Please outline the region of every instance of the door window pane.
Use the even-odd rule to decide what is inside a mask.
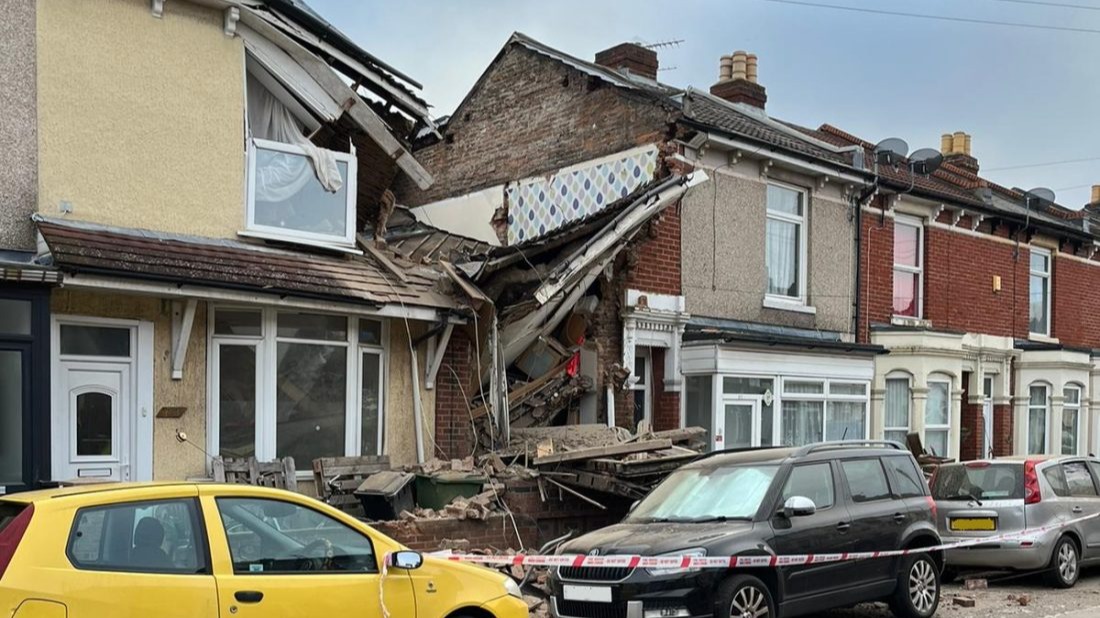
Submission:
[[[830,441],[841,440],[863,439],[865,435],[866,417],[866,404],[862,402],[848,402],[832,401],[828,402],[827,433],[825,439]]]
[[[76,396],[76,456],[111,456],[113,449],[113,397],[109,394],[98,392],[85,392]]]
[[[313,460],[320,457],[342,455],[345,451],[347,356],[347,347],[339,346],[293,343],[279,343],[277,348],[276,397],[276,458],[292,456],[305,470]]]
[[[1082,497],[1097,496],[1097,491],[1091,475],[1084,462],[1067,462],[1062,467],[1068,488],[1071,495],[1077,497]]]
[[[799,272],[800,268],[800,249],[799,245],[800,225],[794,222],[767,219],[766,262],[768,278],[767,294],[798,298],[800,294]]]
[[[842,461],[841,465],[846,479],[849,491],[854,502],[866,502],[889,498],[890,493],[885,473],[878,459],[867,459],[863,460],[850,460]]]
[[[895,491],[902,498],[920,497],[925,495],[924,489],[925,485],[923,477],[917,469],[912,459],[906,456],[893,456],[882,459],[886,466],[892,471],[897,483]]]
[[[222,335],[249,336],[257,337],[262,335],[262,313],[258,310],[244,310],[219,309],[215,310],[214,330],[215,334]]]
[[[20,485],[24,483],[23,464],[23,452],[24,434],[23,430],[24,394],[23,353],[13,350],[0,350],[0,485]]]
[[[823,441],[823,424],[824,402],[818,401],[784,401],[782,405],[782,427],[783,445],[790,446],[799,446],[816,442]]]
[[[24,300],[0,298],[0,334],[19,335],[31,335],[31,314],[32,302]]]
[[[363,319],[359,319],[359,342],[363,344],[372,345],[382,345],[382,322],[377,320]]]
[[[74,565],[79,569],[136,572],[195,574],[207,571],[199,546],[202,537],[197,532],[199,524],[194,500],[181,500],[130,503],[81,509],[78,513],[68,545],[67,552]]]
[[[223,343],[218,346],[218,368],[219,454],[224,457],[250,457],[255,455],[256,432],[257,422],[256,413],[257,359],[256,346],[227,345]]]
[[[381,455],[380,437],[381,415],[381,392],[380,377],[381,355],[364,351],[362,355],[362,455]]]
[[[131,330],[127,328],[107,327],[67,324],[61,324],[60,329],[60,353],[66,355],[109,356],[118,357],[126,357],[130,355],[130,348]]]
[[[1055,495],[1059,497],[1068,497],[1070,494],[1068,483],[1062,466],[1056,465],[1052,465],[1043,470],[1043,474],[1051,487]]]
[[[749,404],[726,404],[725,409],[725,448],[745,448],[753,446],[752,436],[753,406]]]
[[[345,341],[347,337],[347,330],[348,326],[347,317],[325,314],[291,313],[280,312],[277,317],[278,322],[277,335],[281,338],[306,339],[338,341]]]
[[[342,523],[311,509],[289,502],[265,499],[219,498],[217,503],[229,543],[234,572],[239,575],[259,575],[277,573],[319,574],[329,572],[377,572],[377,566],[371,542],[366,536]]]
[[[689,427],[695,426],[704,428],[707,433],[708,444],[713,438],[713,394],[712,385],[713,376],[685,376],[685,425]]]
[[[781,497],[782,503],[794,496],[806,497],[813,501],[818,509],[824,509],[830,507],[834,504],[834,490],[832,473],[830,464],[826,463],[796,466],[792,470],[784,487]]]

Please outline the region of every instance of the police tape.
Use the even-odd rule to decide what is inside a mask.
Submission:
[[[465,562],[490,566],[532,566],[588,568],[705,569],[757,568],[792,566],[904,556],[913,554],[965,548],[1015,539],[1032,539],[1047,533],[1100,517],[1100,512],[1040,527],[1010,533],[964,540],[945,544],[904,549],[867,552],[779,555],[717,556],[680,555],[645,556],[625,554],[611,555],[594,555],[572,554],[548,555],[517,554],[513,555],[453,554],[432,554],[437,557],[452,561]]]

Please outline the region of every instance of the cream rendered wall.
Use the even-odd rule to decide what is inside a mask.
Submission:
[[[111,225],[229,238],[243,227],[244,147],[244,53],[241,39],[223,34],[222,12],[181,1],[165,2],[163,18],[153,17],[148,0],[39,0],[37,7],[38,86],[39,212],[58,216],[62,200],[73,204],[71,218]]]
[[[155,480],[173,480],[206,476],[205,454],[193,445],[177,442],[176,431],[183,430],[194,444],[205,448],[206,416],[206,303],[199,303],[186,356],[182,380],[171,380],[171,306],[169,301],[153,297],[77,291],[58,289],[51,296],[51,313],[60,314],[152,321],[154,330],[153,404],[154,412],[164,407],[187,407],[186,412],[178,419],[154,418],[153,472]]]
[[[420,322],[408,322],[393,318],[389,323],[388,369],[386,374],[385,407],[385,451],[394,466],[416,463],[416,436],[409,332],[414,339],[425,332],[430,325]],[[424,390],[424,379],[426,363],[426,344],[422,343],[417,351],[421,403],[423,416],[423,445],[425,457],[429,459],[441,456],[435,446],[435,390]]]
[[[688,314],[850,333],[852,320],[854,281],[854,226],[848,219],[849,207],[839,188],[832,184],[818,190],[815,180],[772,167],[768,178],[807,190],[809,196],[807,242],[808,304],[816,308],[816,314],[766,308],[763,303],[766,286],[765,248],[767,180],[761,178],[759,163],[746,161],[733,166],[726,165],[719,159],[706,158],[700,162],[712,179],[695,188],[682,200],[682,281]]]

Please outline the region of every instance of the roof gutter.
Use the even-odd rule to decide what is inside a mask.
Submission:
[[[766,157],[782,163],[786,166],[814,175],[827,177],[862,185],[873,183],[868,172],[868,177],[863,177],[819,164],[803,160],[774,150],[771,146],[764,144],[758,144],[716,134],[708,129],[702,139],[702,143],[696,145],[694,140],[688,144],[697,149],[704,144],[713,144],[729,150],[740,150],[761,154],[762,146],[767,149]]]

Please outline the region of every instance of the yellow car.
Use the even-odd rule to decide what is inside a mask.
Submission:
[[[31,492],[0,497],[0,617],[29,618],[305,618],[309,617],[418,618],[528,618],[517,584],[502,574],[480,567],[419,555],[346,514],[310,498],[286,491],[250,486],[183,483],[94,485]]]

